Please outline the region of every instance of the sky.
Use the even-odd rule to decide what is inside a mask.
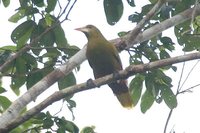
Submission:
[[[76,102],[77,106],[74,110],[75,119],[74,123],[81,127],[95,125],[95,131],[99,133],[140,133],[152,132],[157,133],[163,132],[165,123],[170,109],[163,103],[159,104],[154,103],[152,107],[145,114],[141,113],[139,103],[137,106],[130,110],[122,108],[120,104],[112,92],[107,85],[102,86],[102,87],[90,90],[75,94],[73,98]],[[114,26],[107,25],[103,9],[102,0],[97,1],[95,0],[87,0],[87,4],[85,1],[78,0],[73,9],[69,17],[70,21],[65,21],[62,25],[65,30],[66,37],[71,45],[75,45],[81,48],[87,43],[87,39],[82,33],[73,29],[90,24],[97,26],[108,40],[116,38],[118,32],[133,29],[135,25],[127,21],[129,15],[134,12],[139,11],[141,6],[146,4],[147,0],[141,1],[135,1],[137,8],[131,8],[124,1],[125,7],[124,14],[120,21]],[[198,106],[200,99],[200,92],[199,87],[194,89],[193,93],[186,93],[178,96],[178,106],[174,111],[168,127],[168,133],[172,128],[178,133],[196,133],[200,131],[200,114],[199,116],[200,109]],[[0,33],[0,46],[7,45],[14,45],[10,39],[10,35],[12,31],[18,24],[8,23],[8,18],[14,13],[14,9],[18,7],[11,1],[11,6],[5,9],[1,4],[0,7],[0,12],[4,12],[1,15],[0,29],[4,29]],[[80,71],[76,73],[77,83],[81,83],[86,81],[90,78],[93,78],[93,74],[91,69],[86,60],[81,66]],[[195,69],[182,89],[187,89],[187,88],[197,84],[200,82],[199,75],[199,65],[197,65]],[[173,90],[176,91],[181,71],[182,63],[176,65],[178,68],[177,72],[170,71],[166,72],[168,76],[172,77],[173,83]],[[29,107],[33,106],[43,99],[57,90],[57,85],[54,85],[41,95],[35,103],[32,102]],[[61,107],[61,102],[56,102],[44,110],[50,110],[55,113],[59,111]],[[189,71],[195,63],[195,61],[186,62],[186,69],[182,78],[185,79]],[[120,54],[124,67],[128,66],[128,54],[125,52],[121,52]],[[63,108],[60,116],[64,115],[68,121],[72,119],[71,115],[67,108]],[[8,83],[10,79],[4,79],[4,83],[5,88],[9,88]],[[172,37],[173,35],[172,30],[168,30],[164,33]],[[179,51],[171,55],[173,56],[182,55],[182,52]],[[13,94],[13,99],[17,98]],[[129,81],[133,78],[134,77],[130,77]],[[174,37],[174,42],[176,42]]]

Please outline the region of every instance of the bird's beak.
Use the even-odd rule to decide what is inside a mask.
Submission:
[[[82,28],[75,28],[75,30],[80,31],[81,31]]]
[[[88,32],[88,29],[85,27],[79,27],[81,28],[76,28],[75,30],[83,32]]]

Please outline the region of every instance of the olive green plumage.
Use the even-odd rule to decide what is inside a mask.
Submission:
[[[114,73],[120,70],[122,70],[122,66],[120,58],[117,50],[113,44],[106,40],[99,30],[94,26],[92,25],[87,25],[87,26],[80,28],[75,29],[81,31],[86,35],[86,36],[88,40],[86,55],[87,58],[89,63],[93,70],[94,76],[96,78],[97,78],[110,74]],[[123,107],[130,108],[133,106],[132,103],[128,88],[126,82],[126,80],[119,80],[115,82],[109,84],[109,86],[112,90],[114,94],[115,94],[122,105]]]

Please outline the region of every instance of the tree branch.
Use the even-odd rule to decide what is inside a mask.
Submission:
[[[133,43],[138,36],[144,26],[150,19],[152,17],[156,14],[156,12],[160,10],[161,6],[165,3],[166,0],[158,0],[158,1],[154,6],[146,15],[136,26],[133,30],[124,37],[122,39],[121,37],[119,41],[118,39],[119,42],[117,46],[118,50],[121,51],[125,49],[129,44],[133,44]]]
[[[154,6],[146,15],[136,26],[130,33],[130,34],[127,35],[127,38],[124,38],[125,44],[131,44],[131,42],[133,42],[141,31],[142,29],[145,25],[150,19],[151,18],[157,13],[165,2],[167,0],[158,0],[158,1]]]
[[[98,86],[104,85],[123,78],[127,78],[138,73],[142,73],[146,71],[150,71],[150,70],[178,63],[191,60],[200,59],[200,52],[196,52],[196,53],[189,54],[181,56],[174,57],[166,59],[156,61],[144,64],[136,65],[131,65],[125,69],[121,71],[119,71],[119,75],[116,75],[119,77],[114,77],[113,74],[108,75],[101,78],[97,79],[93,81],[96,86]],[[7,132],[11,130],[29,119],[42,110],[54,102],[55,102],[62,99],[67,96],[80,92],[94,88],[95,86],[88,86],[86,82],[84,83],[78,84],[64,89],[56,92],[43,101],[41,103],[29,110],[21,116],[19,116],[16,118],[14,120],[4,127],[2,127],[0,128],[0,132]]]
[[[37,42],[46,34],[51,30],[55,28],[57,26],[64,22],[64,21],[68,19],[67,16],[68,18],[70,11],[71,13],[72,8],[76,2],[76,0],[75,0],[69,10],[64,20],[60,21],[61,22],[57,21],[55,24],[48,28],[42,33],[34,39],[28,44],[27,44],[17,52],[11,55],[4,64],[0,65],[0,72],[3,72],[6,67],[17,58],[30,49],[30,47],[31,47]],[[65,13],[66,9],[65,9],[61,14],[59,17],[60,18]],[[71,1],[68,1],[69,4],[66,5],[66,7],[67,8]]]
[[[127,44],[120,44],[124,42],[121,40],[127,40],[130,35],[128,34],[122,38],[119,38],[111,40],[111,42],[113,42],[120,50],[120,45],[126,45],[126,49],[130,48],[131,47],[136,44],[143,42],[150,39],[155,36],[159,34],[163,31],[167,29],[177,25],[191,19],[193,17],[195,17],[200,14],[200,6],[199,4],[194,7],[196,8],[190,8],[170,18],[165,20],[164,21],[160,23],[155,25],[141,33],[131,42]],[[190,15],[193,13],[193,10],[196,10],[194,16]]]
[[[60,79],[65,75],[69,74],[73,69],[79,65],[86,59],[85,55],[86,47],[85,47],[81,50],[71,58],[70,58],[68,62],[62,66],[58,68],[53,71],[32,87],[24,94],[15,101],[12,104],[2,115],[0,118],[0,122],[1,128],[5,128],[10,122],[10,121],[14,119],[18,116],[20,112],[26,105],[32,101],[40,94],[44,91],[54,83]],[[168,28],[183,22],[189,19],[191,19],[191,14],[193,10],[193,8],[189,9],[187,9],[187,10],[157,25],[156,25],[149,29],[138,35],[135,40],[129,44],[127,44],[127,47],[131,47],[132,45],[149,39],[154,36],[159,34],[159,33]],[[115,44],[119,45],[121,41],[119,38],[111,41]],[[198,5],[196,8],[196,15],[200,14],[200,8]],[[145,66],[145,68],[148,67],[149,66]],[[127,36],[124,37],[127,38]]]

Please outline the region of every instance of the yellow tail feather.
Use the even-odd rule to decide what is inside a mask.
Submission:
[[[128,108],[126,109],[131,109],[133,107],[133,103],[130,95],[129,92],[124,92],[126,93],[117,94],[116,96],[119,101],[123,107]]]

